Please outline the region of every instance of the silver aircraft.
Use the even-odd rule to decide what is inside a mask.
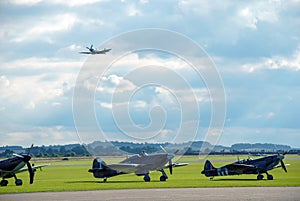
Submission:
[[[81,54],[93,54],[91,55],[100,54],[105,54],[111,50],[112,49],[108,49],[104,48],[103,50],[98,50],[93,48],[93,45],[89,46],[91,47],[85,47],[90,51],[86,52],[88,51],[84,52],[78,52]]]
[[[168,167],[171,175],[173,171],[173,167],[185,166],[189,163],[172,163],[172,160],[175,156],[176,152],[173,154],[167,153],[165,149],[161,147],[165,153],[152,154],[148,154],[144,152],[132,156],[116,164],[107,164],[100,158],[95,158],[93,162],[92,169],[88,170],[93,174],[95,178],[103,178],[105,183],[107,180],[107,178],[115,176],[122,174],[126,174],[133,173],[139,176],[144,176],[144,182],[150,182],[150,178],[149,173],[151,171],[160,171],[162,174],[159,181],[165,181],[169,178],[163,169]]]

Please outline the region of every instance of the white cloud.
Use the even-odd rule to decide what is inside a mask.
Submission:
[[[257,25],[260,21],[263,22],[274,23],[278,22],[279,18],[279,12],[282,8],[280,7],[283,6],[279,3],[261,2],[257,2],[249,4],[248,4],[243,7],[243,5],[238,11],[237,20],[239,21],[239,25],[241,26],[245,26],[253,29],[257,29]]]
[[[52,106],[57,107],[61,106],[62,104],[59,102],[54,102],[53,101]]]
[[[2,75],[1,77],[0,75],[0,89],[3,88],[5,88],[9,86],[10,85],[10,81],[8,80],[6,76]]]
[[[267,143],[284,144],[289,145],[296,148],[299,148],[299,144],[297,139],[299,138],[299,134],[300,130],[299,129],[285,128],[258,128],[236,127],[231,127],[227,126],[224,130],[218,143],[224,145],[229,146],[235,143],[247,142],[248,143]]]
[[[267,119],[269,119],[273,118],[276,114],[273,112],[269,112],[267,115]]]
[[[55,98],[61,96],[63,92],[62,86],[59,81],[57,83],[40,81],[43,76],[32,76],[28,77],[24,76],[26,77],[11,78],[10,82],[11,82],[10,86],[6,88],[1,90],[1,95],[0,102],[6,105],[14,105],[26,109],[34,109],[36,106],[38,104],[45,101],[50,101]]]
[[[248,7],[241,9],[238,14],[238,17],[241,22],[241,24],[247,27],[254,29],[256,29],[256,27],[258,20],[254,13],[253,12],[249,7]]]
[[[140,109],[145,109],[148,105],[146,101],[142,101],[141,100],[137,101],[133,102],[135,103],[131,103],[135,108]]]
[[[97,91],[101,93],[110,93],[108,94],[117,93],[121,93],[127,91],[132,91],[136,87],[131,81],[127,80],[120,76],[113,74],[112,74],[105,76],[101,77],[101,79],[97,87]],[[93,86],[90,87],[94,87],[90,89],[95,89],[93,84]]]
[[[143,14],[142,11],[139,10],[136,6],[137,5],[132,4],[128,6],[127,11],[127,15],[132,17],[135,16],[141,16]]]
[[[221,1],[223,2],[217,1],[208,1],[210,2],[203,0],[182,0],[178,2],[178,7],[186,14],[191,14],[203,16],[208,16],[216,12],[228,9],[233,3],[229,1]]]
[[[75,0],[70,0],[66,1],[62,0],[50,0],[52,1],[46,0],[4,0],[4,3],[10,3],[21,6],[32,6],[41,3],[55,4],[67,6],[71,7],[86,6],[84,5],[94,4],[100,2],[104,2],[109,0],[87,0],[83,1]]]
[[[61,0],[51,0],[50,3],[53,4],[65,5],[71,7],[86,6],[84,5],[94,4],[100,2],[105,2],[109,0],[83,0],[85,1],[78,0],[67,0],[69,1]]]
[[[9,70],[18,70],[22,75],[22,71],[28,70],[32,71],[33,74],[37,74],[33,72],[41,69],[43,73],[49,72],[54,72],[54,71],[58,73],[63,72],[71,72],[76,73],[82,65],[82,62],[74,60],[68,60],[56,58],[49,58],[29,57],[31,58],[18,59],[11,61],[2,63],[2,69]]]
[[[101,102],[100,101],[100,106],[107,109],[112,109],[112,104],[111,103]]]
[[[51,42],[51,38],[49,38],[51,34],[59,32],[64,32],[69,30],[75,25],[78,20],[76,16],[72,14],[58,14],[60,15],[52,16],[45,16],[40,18],[34,23],[29,25],[26,21],[18,27],[17,26],[17,30],[14,30],[15,34],[15,36],[12,42],[21,42],[30,40],[34,40],[41,39]]]
[[[36,146],[46,145],[61,144],[80,143],[79,139],[76,133],[73,128],[62,126],[43,127],[37,126],[18,126],[14,125],[14,129],[6,129],[0,128],[0,132],[4,134],[1,136],[7,140],[1,141],[0,144],[1,146],[10,145],[20,145],[25,147],[29,147],[32,143]]]
[[[288,57],[278,56],[274,56],[270,58],[266,58],[260,59],[261,61],[257,63],[248,63],[243,65],[242,68],[245,72],[251,73],[260,70],[267,69],[271,70],[282,69],[288,69],[298,71],[300,70],[300,45],[297,50],[294,52],[292,56]]]
[[[146,4],[150,2],[147,0],[140,0],[139,2],[142,4]]]
[[[15,108],[16,107],[22,109],[35,109],[37,105],[47,103],[58,103],[57,99],[65,95],[75,84],[77,72],[81,65],[81,62],[73,61],[68,62],[64,60],[60,60],[55,58],[27,58],[4,63],[2,64],[2,72],[8,74],[0,76],[0,89],[1,95],[0,100],[1,104]],[[57,104],[52,104],[52,106],[57,106]]]
[[[43,1],[44,0],[4,0],[6,4],[7,3],[11,3],[17,5],[24,6],[22,5],[27,6],[31,6],[39,3]]]

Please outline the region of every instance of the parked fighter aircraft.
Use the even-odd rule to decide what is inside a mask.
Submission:
[[[106,54],[106,52],[108,52],[112,49],[108,49],[104,48],[103,50],[98,50],[93,48],[93,45],[89,46],[91,47],[85,47],[90,51],[88,52],[78,52],[81,54],[93,54],[91,55],[98,54]]]
[[[32,145],[27,154],[21,154],[23,155],[15,154],[14,155],[14,156],[4,160],[0,161],[0,166],[1,178],[2,178],[1,182],[1,186],[7,186],[8,182],[5,178],[9,178],[14,177],[15,179],[15,183],[17,186],[22,185],[22,180],[17,178],[16,174],[24,171],[28,171],[29,172],[30,184],[32,184],[34,179],[34,172],[35,172],[37,168],[41,168],[48,165],[43,165],[35,166],[30,164],[29,162],[31,158],[30,154],[29,156],[30,151],[33,146],[34,145]],[[27,167],[24,167],[26,163]]]
[[[256,159],[253,160],[249,158],[246,160],[238,160],[238,161],[231,164],[229,164],[219,168],[215,168],[209,160],[205,161],[204,170],[200,173],[212,179],[215,176],[237,175],[244,174],[257,174],[257,180],[262,180],[263,178],[263,173],[266,173],[268,181],[269,180],[273,180],[273,176],[266,171],[268,171],[281,166],[286,173],[287,171],[286,167],[283,161],[284,157],[284,154],[276,154],[274,155],[268,156]],[[281,165],[277,165],[279,164],[279,161]]]
[[[88,170],[93,174],[95,178],[103,178],[105,183],[107,180],[107,178],[123,174],[135,173],[138,176],[144,176],[144,182],[150,182],[150,178],[149,173],[151,171],[160,171],[162,174],[159,181],[167,181],[168,177],[163,168],[169,168],[171,175],[173,167],[184,166],[188,165],[188,163],[172,163],[172,159],[173,159],[176,153],[172,154],[168,153],[162,148],[166,152],[164,153],[152,154],[148,154],[144,152],[140,154],[134,155],[128,158],[117,164],[111,164],[107,165],[102,159],[98,158],[94,158],[92,169]]]

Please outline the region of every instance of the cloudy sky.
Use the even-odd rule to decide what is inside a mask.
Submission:
[[[224,128],[217,144],[228,145],[241,142],[286,144],[299,148],[300,125],[299,121],[300,107],[300,0],[283,1],[279,0],[259,1],[226,1],[178,0],[154,1],[148,0],[132,1],[88,0],[84,1],[44,0],[1,0],[0,5],[0,52],[0,121],[1,145],[17,145],[28,146],[32,143],[40,145],[79,143],[88,139],[99,131],[91,129],[86,133],[77,134],[73,108],[73,93],[80,70],[91,57],[77,53],[91,44],[97,47],[117,36],[135,30],[150,28],[169,30],[189,38],[203,48],[213,61],[224,85],[226,100],[226,112]],[[187,140],[186,136],[192,135],[188,131],[192,122],[200,121],[198,133],[191,138],[198,140],[206,139],[205,134],[210,124],[212,109],[209,93],[203,80],[196,79],[186,62],[179,58],[160,52],[133,52],[119,59],[105,75],[95,75],[86,80],[86,87],[95,90],[93,106],[98,125],[107,140],[118,140],[151,141],[156,142],[173,141],[179,126],[187,128],[177,140]],[[190,118],[182,117],[181,105],[189,105],[187,92],[183,86],[172,80],[168,67],[187,81],[189,86],[196,95],[196,102],[200,109],[200,117],[192,113],[192,108],[186,107]],[[139,77],[168,77],[171,86],[179,85],[173,91],[162,85],[136,86],[141,82],[129,80],[132,71]],[[131,97],[129,106],[130,121],[121,115],[114,116],[114,108],[127,103],[120,100],[112,103],[112,97],[118,96],[139,87]],[[134,71],[137,65],[144,66],[161,66],[161,69],[149,67],[146,71]],[[115,48],[106,55],[102,55],[100,60],[116,54]],[[124,129],[128,129],[132,136],[124,135]],[[132,123],[137,126],[133,130]]]

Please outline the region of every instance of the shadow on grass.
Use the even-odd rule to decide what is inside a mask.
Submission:
[[[219,181],[261,181],[256,179],[255,178],[251,179],[245,179],[235,178],[237,179],[233,178],[224,179],[226,178],[222,179],[214,179],[209,181],[214,181],[212,182],[216,181],[214,182]]]
[[[78,183],[76,184],[85,183],[101,183],[105,184],[108,183],[106,184],[113,183],[115,184],[118,183],[116,184],[121,183],[144,183],[146,182],[142,180],[140,181],[133,180],[123,181],[125,180],[121,181],[109,181],[109,180],[105,182],[102,180],[98,181],[68,181],[63,183],[75,184]],[[155,180],[152,181],[148,183],[156,183],[161,181]]]

